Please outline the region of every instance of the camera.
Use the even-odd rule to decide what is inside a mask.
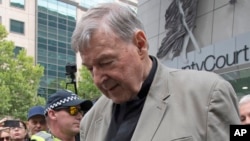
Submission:
[[[77,72],[77,68],[76,64],[72,64],[68,63],[65,68],[66,68],[66,75],[70,75],[76,73]]]
[[[68,63],[65,67],[66,71],[66,76],[71,78],[71,82],[66,82],[66,88],[67,90],[67,85],[70,84],[74,84],[75,92],[77,94],[76,79],[75,73],[77,72],[77,68],[76,64],[72,64]]]

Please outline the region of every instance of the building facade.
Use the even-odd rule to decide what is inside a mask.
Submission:
[[[75,54],[71,47],[71,37],[77,21],[87,9],[99,3],[106,2],[120,2],[128,5],[135,9],[137,8],[137,0],[0,0],[0,23],[5,26],[9,34],[7,39],[14,42],[16,47],[14,51],[17,53],[21,49],[27,50],[27,55],[34,57],[34,64],[41,64],[44,68],[44,75],[41,79],[38,94],[46,98],[57,90],[63,87],[59,85],[62,80],[66,80],[66,73],[65,66],[68,64],[76,64],[80,69],[81,65],[81,60],[78,54]]]
[[[250,20],[248,13],[250,13],[250,0],[168,0],[139,0],[138,5],[138,15],[145,26],[146,33],[147,33],[150,46],[149,50],[151,54],[157,56],[160,49],[168,52],[165,56],[158,58],[167,66],[182,69],[194,69],[199,70],[212,71],[219,74],[230,82],[233,86],[236,92],[239,97],[250,93],[250,27],[248,24]],[[164,43],[175,40],[176,39],[177,43],[182,43],[181,49],[176,54],[175,49],[164,47]],[[180,36],[179,32],[183,33],[183,40],[178,39]],[[166,18],[171,12],[174,17]],[[172,40],[167,40],[170,36]],[[176,27],[175,29],[171,29],[171,27]],[[176,23],[171,25],[171,22]],[[182,16],[182,10],[184,14]],[[174,42],[172,46],[175,46]]]

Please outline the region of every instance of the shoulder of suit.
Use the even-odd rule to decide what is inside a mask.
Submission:
[[[87,115],[91,113],[91,115],[96,114],[102,114],[104,110],[105,111],[106,111],[111,108],[113,103],[111,99],[107,98],[106,96],[102,94],[102,96],[98,99],[90,110],[91,111],[88,111]]]

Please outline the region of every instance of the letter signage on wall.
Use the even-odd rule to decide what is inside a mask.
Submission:
[[[238,65],[243,64],[250,63],[250,33],[246,33],[248,34],[241,35],[222,42],[202,48],[202,50],[200,54],[193,52],[189,53],[192,54],[189,59],[189,63],[181,63],[177,63],[177,68],[186,69],[192,69],[201,70],[212,71],[220,69]],[[178,57],[178,59],[180,60],[181,58],[182,57]]]
[[[182,67],[182,69],[192,69],[201,70],[212,71],[216,69],[216,68],[219,69],[226,67],[228,67],[234,65],[239,64],[239,57],[243,57],[244,59],[244,61],[248,62],[249,60],[249,56],[246,55],[249,54],[249,48],[246,44],[241,50],[235,51],[231,54],[227,54],[221,55],[217,57],[213,55],[210,55],[205,58],[205,60],[203,60],[201,64],[200,64],[193,62],[189,65]],[[208,61],[213,62],[215,63],[211,66],[207,66],[208,62],[207,64]],[[230,58],[234,58],[231,60],[230,62]]]

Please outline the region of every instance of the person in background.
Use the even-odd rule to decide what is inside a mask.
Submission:
[[[31,139],[33,141],[48,141],[46,140],[53,141],[80,141],[80,139],[78,135],[79,134],[80,122],[85,113],[92,107],[93,103],[89,100],[81,100],[77,95],[70,91],[66,90],[59,90],[55,93],[50,95],[46,104],[44,114],[46,117],[47,124],[49,129],[49,133],[41,131],[32,136]]]
[[[5,126],[5,121],[10,120],[14,119],[12,118],[14,117],[7,116],[3,118],[0,120],[0,141],[10,141],[10,127]]]
[[[44,109],[45,111],[44,107],[40,106],[33,106],[35,107],[31,107],[28,112],[27,118],[28,120],[27,125],[29,132],[29,136],[31,136],[38,132],[43,131],[47,131],[47,127],[45,118],[44,113]]]
[[[244,125],[246,124],[250,124],[250,94],[244,96],[240,99],[239,104],[239,110],[241,123]]]
[[[80,128],[81,141],[147,141],[151,140],[158,141],[182,140],[209,141],[229,141],[229,124],[240,124],[238,108],[238,101],[234,90],[230,83],[214,73],[202,71],[172,69],[167,67],[156,58],[148,53],[149,45],[143,26],[137,17],[135,12],[126,6],[121,5],[117,3],[106,3],[99,6],[89,9],[78,22],[72,36],[72,46],[75,52],[79,52],[82,59],[82,64],[88,68],[92,75],[94,83],[101,90],[103,94],[81,121]]]
[[[28,130],[26,125],[25,122],[24,122],[20,120],[19,121],[19,128],[18,126],[14,127],[10,127],[10,141],[29,141],[29,139]]]
[[[10,141],[10,137],[9,128],[7,129],[3,129],[1,126],[0,128],[0,141]]]

